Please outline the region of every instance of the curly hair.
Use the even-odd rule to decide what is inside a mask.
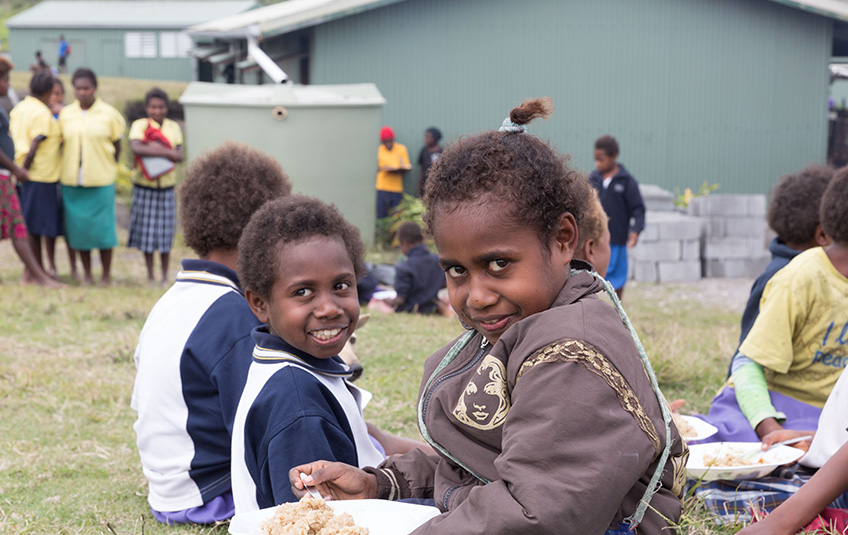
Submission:
[[[595,189],[585,180],[585,186],[590,190],[588,194],[590,198],[586,213],[581,223],[578,227],[578,240],[576,248],[578,253],[582,251],[585,245],[590,239],[599,241],[608,227],[608,217],[605,212]]]
[[[406,221],[397,228],[396,234],[399,241],[403,243],[414,244],[422,243],[424,240],[421,227],[414,221]]]
[[[236,249],[243,230],[252,216],[266,201],[289,195],[292,188],[289,179],[276,160],[265,154],[246,145],[228,142],[195,158],[186,170],[185,179],[179,190],[180,214],[185,243],[203,259],[216,249]]]
[[[0,77],[6,76],[10,71],[14,69],[14,64],[5,57],[0,57]]]
[[[616,157],[619,153],[619,146],[616,139],[612,136],[608,135],[604,135],[597,139],[594,146],[595,150],[601,150],[609,157]]]
[[[424,201],[427,208],[424,219],[432,236],[442,211],[452,212],[466,202],[490,196],[510,207],[507,217],[534,228],[543,243],[547,243],[558,228],[560,216],[571,212],[579,228],[589,203],[589,190],[577,182],[585,180],[580,173],[568,165],[570,156],[560,154],[547,143],[527,133],[491,131],[462,138],[446,150],[430,169],[425,188]],[[552,105],[549,99],[535,99],[526,101],[510,112],[510,121],[523,126],[538,117],[547,118],[552,112]]]
[[[41,96],[52,92],[54,85],[54,76],[46,71],[39,71],[34,73],[30,81],[29,86],[30,93],[34,96]]]
[[[95,89],[98,87],[98,82],[97,77],[93,70],[85,67],[81,67],[76,69],[72,75],[72,85],[74,85],[78,79],[86,79],[90,80]]]
[[[317,198],[299,195],[269,201],[253,216],[245,229],[239,242],[238,270],[239,278],[245,290],[249,290],[266,300],[270,297],[275,278],[280,249],[287,244],[318,236],[341,239],[353,264],[358,279],[365,274],[364,260],[365,248],[358,229],[346,220],[335,205],[326,203]]]
[[[149,90],[146,94],[144,100],[145,106],[149,105],[151,100],[155,98],[162,100],[167,108],[169,104],[168,94],[165,91],[158,87],[154,87]]]
[[[834,172],[833,168],[816,165],[810,165],[799,172],[783,176],[773,191],[773,197],[767,213],[767,220],[769,225],[785,243],[801,245],[810,243],[814,239],[817,226],[820,224],[819,210],[825,190],[833,177]]]
[[[846,211],[846,200],[848,200],[848,166],[835,173],[823,195],[820,210],[821,223],[825,231],[833,241],[841,245],[848,245],[848,211]]]

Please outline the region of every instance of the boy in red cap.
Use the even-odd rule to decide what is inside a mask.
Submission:
[[[378,171],[376,179],[377,199],[377,219],[389,217],[391,209],[398,205],[402,199],[403,187],[403,174],[411,169],[407,148],[394,140],[394,133],[391,127],[385,126],[380,130],[380,139],[381,143],[378,149]]]

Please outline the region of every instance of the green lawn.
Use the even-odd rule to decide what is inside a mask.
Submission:
[[[153,521],[146,506],[146,483],[140,469],[132,426],[135,416],[129,405],[134,373],[132,358],[137,336],[147,313],[164,290],[146,286],[141,253],[123,248],[116,249],[114,264],[115,285],[110,288],[70,286],[58,292],[19,286],[20,266],[7,240],[0,245],[0,308],[6,312],[0,317],[0,534],[82,533],[125,534],[190,533],[225,533],[225,528],[165,527]],[[668,399],[686,397],[688,410],[706,410],[709,399],[724,377],[727,359],[734,347],[739,315],[738,309],[727,313],[715,299],[702,303],[698,296],[698,287],[640,285],[628,289],[626,306],[646,345]],[[360,384],[377,395],[366,411],[367,418],[392,431],[412,437],[418,436],[413,409],[423,362],[428,353],[452,339],[460,329],[456,321],[443,318],[376,314],[362,331],[357,347],[366,370]],[[696,511],[687,516],[685,533],[719,533]],[[60,273],[68,273],[63,246],[59,246]],[[190,254],[180,243],[172,256],[179,258]]]

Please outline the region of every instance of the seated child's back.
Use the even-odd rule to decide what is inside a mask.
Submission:
[[[445,285],[445,276],[444,271],[439,264],[437,255],[431,253],[424,241],[420,226],[416,222],[409,221],[402,224],[398,229],[397,234],[403,251],[407,258],[396,266],[395,288],[397,297],[394,303],[397,311],[429,313],[437,312],[438,293]]]
[[[290,489],[288,473],[293,466],[321,457],[361,466],[380,463],[384,457],[369,438],[361,410],[371,396],[347,382],[351,370],[337,356],[355,329],[360,312],[355,283],[363,268],[364,247],[357,229],[345,221],[336,208],[313,198],[297,196],[267,203],[252,219],[239,242],[239,272],[249,307],[264,325],[253,330],[255,346],[246,384],[237,410],[233,432],[233,492],[237,514],[296,500]]]

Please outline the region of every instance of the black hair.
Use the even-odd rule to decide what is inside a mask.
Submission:
[[[185,171],[185,179],[179,188],[180,216],[185,243],[204,259],[215,249],[230,250],[236,248],[243,230],[252,216],[266,201],[289,195],[292,187],[288,177],[275,159],[246,145],[229,142],[195,158]]]
[[[816,165],[811,165],[796,173],[784,175],[773,191],[773,196],[767,212],[767,220],[769,225],[784,243],[798,245],[808,245],[814,240],[817,228],[820,223],[819,211],[824,193],[833,176],[834,172],[833,168]]]
[[[848,167],[842,167],[833,177],[823,195],[820,211],[820,219],[824,230],[833,241],[844,246],[848,246],[848,202]]]
[[[442,134],[438,128],[434,127],[429,127],[426,131],[426,133],[429,133],[437,143],[441,140],[442,136]]]
[[[54,84],[54,76],[50,73],[46,71],[36,71],[33,75],[30,81],[29,88],[31,94],[35,96],[40,96],[52,92]]]
[[[421,227],[415,221],[406,221],[399,226],[396,232],[398,240],[402,243],[415,244],[422,243],[424,239]]]
[[[352,262],[357,279],[365,275],[364,258],[365,248],[358,229],[347,221],[335,205],[326,203],[314,197],[297,195],[267,202],[252,218],[244,230],[238,245],[238,265],[239,279],[245,290],[249,290],[266,299],[270,297],[275,279],[280,247],[318,235],[342,240]]]
[[[609,157],[616,157],[619,153],[619,147],[617,142],[615,138],[609,135],[604,135],[597,139],[595,142],[594,148],[597,150],[601,150]]]
[[[430,169],[425,187],[424,201],[428,209],[424,217],[431,235],[435,234],[439,216],[444,211],[453,211],[463,203],[489,195],[509,207],[508,218],[534,228],[543,243],[547,243],[559,227],[561,215],[571,213],[579,227],[589,202],[589,191],[576,182],[585,179],[578,171],[568,165],[569,157],[559,153],[547,143],[532,135],[516,132],[489,131],[476,135],[462,138],[446,150]],[[552,105],[549,99],[536,99],[526,101],[510,112],[510,120],[517,125],[525,125],[538,117],[547,118],[552,112]]]
[[[6,76],[10,71],[14,69],[14,64],[8,59],[4,57],[0,57],[0,77]]]
[[[91,81],[93,86],[96,88],[98,87],[97,77],[93,70],[85,67],[80,67],[75,70],[72,76],[72,85],[75,85],[75,82],[79,79],[87,78]]]
[[[167,93],[163,90],[157,87],[154,87],[147,92],[144,100],[145,106],[149,105],[150,101],[155,98],[163,100],[167,109],[169,102]]]

